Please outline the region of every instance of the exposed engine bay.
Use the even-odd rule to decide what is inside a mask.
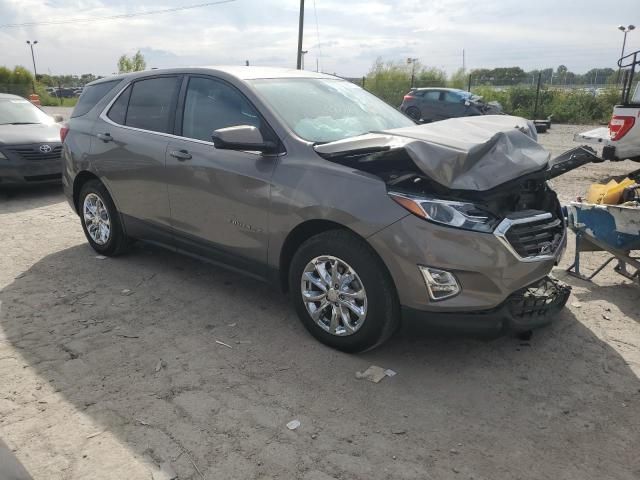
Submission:
[[[426,125],[369,134],[358,137],[316,146],[316,151],[326,159],[376,176],[384,181],[389,192],[472,203],[497,218],[505,218],[511,213],[536,210],[559,216],[559,204],[556,194],[547,184],[547,180],[590,162],[601,160],[587,147],[577,147],[552,160],[548,152],[537,143],[537,134],[532,123],[519,117],[501,116],[486,116],[450,119]]]
[[[434,181],[418,168],[405,149],[401,148],[371,153],[362,152],[331,156],[326,159],[337,163],[378,176],[386,183],[389,191],[413,195],[460,201],[471,202],[485,209],[496,217],[503,218],[509,213],[527,210],[537,210],[549,212],[558,212],[559,206],[556,194],[547,184],[547,169],[532,173],[485,191],[464,190],[447,188]]]
[[[505,116],[488,116],[446,120],[432,124],[363,135],[358,137],[316,146],[316,151],[327,160],[376,176],[384,182],[391,198],[411,213],[437,224],[497,235],[514,254],[523,259],[547,257],[560,249],[566,236],[565,222],[557,196],[548,184],[548,180],[587,163],[600,160],[589,147],[577,147],[552,160],[548,152],[538,144],[534,125],[523,119]]]

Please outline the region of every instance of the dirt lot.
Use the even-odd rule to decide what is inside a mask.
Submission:
[[[510,338],[487,340],[437,337],[408,328],[381,348],[362,355],[347,355],[326,348],[308,336],[284,298],[261,283],[180,256],[141,245],[121,258],[101,260],[87,245],[78,222],[57,187],[0,195],[0,435],[36,479],[169,479],[173,468],[181,480],[220,479],[536,479],[640,479],[640,314],[640,288],[607,268],[592,285],[566,276],[560,267],[555,274],[575,286],[568,307],[553,326],[536,332],[529,343]],[[554,182],[565,202],[582,193],[591,181],[632,170],[634,163],[601,164],[573,172]],[[556,153],[572,146],[571,137],[580,127],[556,126],[540,140]],[[399,373],[376,384],[356,379],[354,374],[374,363]],[[585,266],[594,267],[604,255],[592,254]],[[302,426],[292,432],[284,425],[297,418]],[[571,248],[561,267],[570,264]]]

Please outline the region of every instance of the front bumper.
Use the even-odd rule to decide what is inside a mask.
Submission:
[[[500,305],[490,310],[471,312],[432,312],[403,307],[402,311],[403,321],[410,324],[414,323],[421,327],[427,327],[446,332],[467,333],[491,333],[496,334],[510,332],[523,332],[538,328],[549,324],[565,305],[571,292],[571,287],[551,277],[545,277],[537,282],[513,293]]]
[[[367,239],[386,265],[394,282],[401,305],[409,309],[433,312],[467,312],[488,310],[496,308],[505,302],[509,296],[547,276],[560,259],[566,246],[566,233],[553,251],[533,259],[524,259],[505,244],[505,240],[498,235],[438,226],[413,215],[409,215]],[[429,299],[424,279],[418,265],[444,270],[453,274],[461,288],[460,294],[437,302]]]
[[[52,150],[46,153],[38,150],[42,144],[16,145],[3,145],[0,150],[7,159],[0,159],[0,186],[23,185],[50,183],[60,183],[62,170],[61,149],[60,143],[47,143]]]

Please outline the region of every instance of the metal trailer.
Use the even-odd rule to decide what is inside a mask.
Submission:
[[[601,205],[573,202],[566,206],[568,227],[575,232],[576,236],[574,263],[567,269],[568,273],[584,280],[590,281],[608,265],[613,261],[618,260],[614,270],[621,275],[640,284],[640,257],[634,255],[634,251],[640,250],[640,207],[636,206],[614,205]],[[592,273],[585,275],[581,270],[581,253],[594,251],[604,251],[612,255]],[[630,178],[640,180],[640,170],[629,175]]]

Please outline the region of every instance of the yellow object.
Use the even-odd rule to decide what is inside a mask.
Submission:
[[[635,184],[637,182],[629,178],[626,178],[619,183],[614,180],[612,180],[606,184],[593,184],[590,186],[586,196],[586,202],[596,204],[616,205],[620,203],[621,201],[622,194],[625,188]]]

